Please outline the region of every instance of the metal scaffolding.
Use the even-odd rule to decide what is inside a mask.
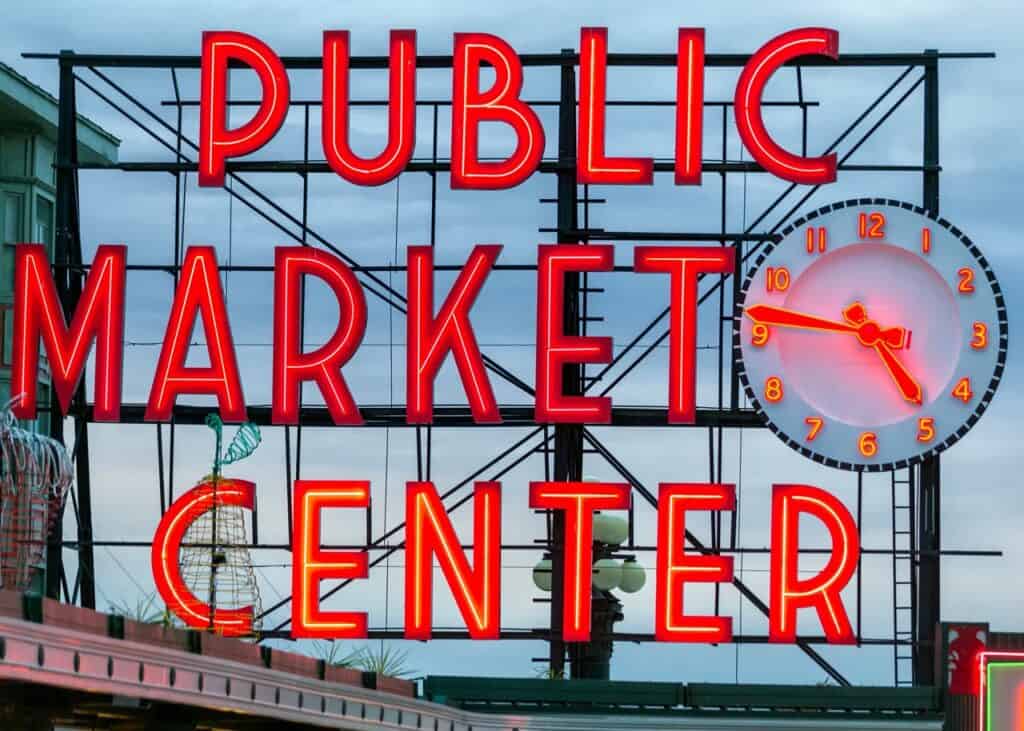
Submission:
[[[78,209],[78,170],[100,169],[173,175],[175,182],[173,253],[169,261],[155,265],[129,265],[129,271],[163,271],[177,279],[183,259],[186,176],[196,170],[197,145],[183,132],[183,111],[198,102],[182,97],[178,71],[200,67],[199,56],[103,55],[66,52],[25,55],[57,62],[60,75],[55,274],[65,313],[73,313],[88,266],[83,262]],[[729,228],[727,189],[730,176],[764,173],[755,162],[728,160],[725,130],[732,102],[706,102],[707,114],[720,114],[723,133],[721,159],[703,161],[706,185],[721,184],[718,230],[667,231],[607,230],[590,226],[591,206],[605,203],[576,181],[575,167],[577,52],[565,49],[560,53],[522,55],[523,66],[556,69],[560,75],[560,98],[530,103],[557,107],[557,158],[542,160],[538,175],[554,175],[558,195],[539,202],[556,206],[554,226],[539,229],[563,242],[629,241],[704,242],[736,249],[734,273],[704,277],[699,303],[715,313],[718,381],[716,404],[698,409],[696,423],[682,429],[707,431],[707,475],[722,481],[724,432],[760,428],[764,425],[753,411],[743,407],[738,374],[727,354],[745,263],[820,191],[792,184],[740,231]],[[985,53],[941,53],[931,50],[920,53],[843,54],[835,61],[812,57],[795,61],[796,99],[771,103],[796,109],[801,116],[803,146],[806,153],[809,109],[818,105],[803,94],[804,70],[879,67],[898,69],[897,76],[825,150],[839,153],[839,171],[920,175],[924,208],[939,211],[939,62],[993,57]],[[864,551],[893,558],[893,626],[891,636],[869,637],[861,629],[861,571],[857,575],[855,628],[859,645],[893,647],[894,683],[935,684],[933,648],[940,603],[940,468],[936,457],[892,479],[892,546]],[[226,193],[295,243],[327,249],[348,262],[369,294],[385,302],[397,315],[405,314],[405,298],[384,275],[406,270],[401,264],[364,265],[308,225],[310,175],[333,174],[326,162],[310,158],[310,110],[317,102],[292,101],[304,114],[303,160],[228,161]],[[477,478],[497,479],[526,460],[543,460],[544,476],[557,480],[582,480],[584,457],[601,460],[629,484],[642,505],[657,506],[655,494],[594,430],[582,425],[537,426],[530,406],[502,405],[503,425],[521,433],[495,456],[441,495],[450,513],[472,499],[467,487]],[[95,545],[126,549],[146,543],[93,538],[93,488],[88,439],[93,410],[81,385],[68,415],[75,435],[77,540],[62,542],[59,528],[50,540],[48,595],[95,607]],[[173,155],[173,160],[86,163],[76,160],[76,89],[81,85]],[[601,368],[567,367],[566,393],[608,395],[668,338],[667,306]],[[923,95],[922,162],[918,165],[853,163],[850,159],[908,99]],[[560,672],[576,650],[560,640],[563,522],[557,512],[549,517],[547,537],[534,544],[504,546],[505,550],[548,551],[554,558],[549,627],[502,631],[505,639],[547,639],[551,671]],[[468,407],[438,406],[433,426],[407,426],[402,404],[373,404],[360,407],[368,427],[415,428],[417,477],[430,479],[433,429],[474,426]],[[298,427],[272,427],[268,407],[249,407],[251,422],[285,431],[286,497],[302,470],[304,428],[331,426],[327,408],[303,405]],[[169,70],[173,97],[165,102],[176,118],[174,125],[112,78],[112,69]],[[151,425],[158,443],[161,510],[172,500],[176,427],[203,422],[207,409],[180,404],[169,425]],[[438,179],[449,171],[451,162],[438,156],[438,110],[449,102],[420,100],[432,113],[432,155],[412,160],[403,175],[428,175],[430,180],[430,245],[436,244]],[[585,334],[595,318],[592,297],[603,292],[584,274],[570,274],[566,280],[564,322],[566,334]],[[721,514],[712,517],[709,543],[688,530],[686,537],[692,549],[706,554],[751,555],[764,550],[738,544],[735,512],[725,528]],[[292,214],[245,176],[255,172],[297,174],[303,186],[301,215]],[[611,422],[613,427],[667,427],[666,408],[616,404]],[[383,563],[401,547],[402,522],[375,536],[368,517],[364,549],[371,552],[370,567]],[[622,67],[675,67],[676,54],[610,53],[607,64]],[[838,684],[850,683],[816,648],[824,638],[803,637],[798,646]],[[485,355],[488,371],[528,396],[534,389],[496,359]],[[748,605],[767,615],[767,602],[738,575],[732,583]],[[742,54],[707,54],[707,68],[742,67],[750,57]],[[78,572],[70,591],[61,560],[63,549],[78,551]],[[386,56],[352,57],[351,70],[387,69]],[[120,417],[125,424],[143,424],[143,404],[124,404]],[[452,56],[419,56],[419,69],[450,69]],[[288,69],[320,69],[320,57],[283,57]],[[254,514],[250,547],[288,551],[289,545],[259,542],[258,518]],[[608,103],[646,108],[671,105],[669,101],[619,100]],[[271,272],[272,267],[226,265],[223,272]],[[616,633],[613,639],[633,642],[654,640],[648,634]],[[536,265],[498,264],[494,271],[536,271]],[[653,548],[635,542],[632,527],[625,552],[642,552]],[[465,639],[465,631],[436,631],[435,639]],[[52,436],[63,441],[66,423],[53,418]],[[264,638],[286,635],[288,622],[264,631]],[[856,518],[860,529],[863,495],[858,474]],[[402,637],[399,631],[373,629],[370,637]],[[352,583],[345,580],[323,592],[324,600]],[[264,610],[261,620],[288,604],[288,597]],[[762,643],[767,637],[740,634],[737,642]],[[672,160],[655,160],[655,171],[672,171]],[[382,107],[386,100],[353,102]],[[253,101],[231,100],[231,105],[253,105]],[[993,552],[962,551],[949,553],[980,555]]]

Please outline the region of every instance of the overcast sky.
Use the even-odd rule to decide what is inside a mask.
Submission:
[[[257,35],[282,55],[318,55],[324,29],[350,29],[355,53],[382,53],[389,28],[415,28],[420,54],[450,54],[453,31],[482,31],[501,35],[519,52],[550,52],[578,45],[580,25],[608,25],[610,51],[674,52],[677,26],[706,26],[709,52],[750,52],[770,37],[793,27],[824,24],[840,31],[840,51],[996,51],[998,59],[944,63],[941,72],[942,213],[980,244],[1007,293],[1012,320],[1022,296],[1022,257],[1016,250],[1024,159],[1019,146],[1022,11],[1012,2],[816,2],[626,3],[517,3],[499,11],[493,3],[192,2],[39,2],[10,4],[0,25],[0,59],[56,93],[56,63],[21,59],[22,51],[197,54],[203,29],[236,29]],[[1003,558],[943,560],[942,618],[990,621],[996,630],[1020,630],[1020,525],[1018,424],[1024,393],[1014,354],[995,403],[971,434],[943,457],[943,547],[1000,549]],[[396,185],[360,190],[328,174],[310,178],[309,227],[364,264],[403,262],[405,245],[429,242],[430,179],[409,173]],[[538,243],[551,241],[536,228],[554,225],[554,208],[537,201],[555,194],[554,178],[538,174],[517,189],[500,192],[455,192],[439,177],[437,261],[458,264],[474,243],[501,242],[504,263],[533,263]],[[167,174],[82,173],[82,234],[87,258],[101,242],[126,242],[131,263],[167,262],[173,242],[174,182]],[[96,539],[148,540],[158,519],[155,427],[94,427],[92,447]],[[376,536],[402,519],[404,481],[415,477],[415,444],[412,430],[336,429],[304,432],[303,476],[372,480]],[[617,679],[814,682],[825,674],[793,647],[617,646],[612,675]],[[723,479],[738,484],[742,545],[767,546],[769,493],[772,482],[808,482],[832,490],[853,507],[855,476],[815,466],[793,453],[768,432],[725,433]],[[700,189],[680,189],[662,174],[653,188],[596,190],[609,204],[591,209],[591,224],[611,230],[717,230],[720,180],[707,174]],[[273,246],[292,241],[220,190],[198,189],[189,176],[184,240],[215,245],[223,262],[271,264]],[[473,312],[483,349],[532,383],[535,286],[529,273],[493,275]],[[707,479],[706,430],[597,430],[598,434],[645,484]],[[823,150],[899,73],[899,69],[807,70],[804,93],[821,104],[810,112],[809,150]],[[249,404],[269,401],[270,276],[238,273],[227,282],[232,325]],[[361,404],[400,402],[404,391],[404,320],[372,297],[365,343],[345,374]],[[124,401],[145,402],[172,294],[169,276],[140,273],[130,276]],[[532,675],[547,647],[541,643],[448,643],[401,643],[418,673]],[[619,274],[594,278],[605,290],[591,304],[607,320],[594,326],[621,346],[665,306],[665,284]],[[444,491],[525,434],[517,429],[434,431],[434,479]],[[260,541],[286,542],[284,433],[267,429],[263,447],[234,473],[259,482]],[[609,153],[670,157],[672,149],[672,113],[616,109],[608,114]],[[326,606],[370,610],[371,627],[402,626],[402,561],[399,557],[338,595]],[[921,103],[918,92],[850,162],[920,163]],[[146,549],[97,549],[99,604],[153,592]],[[511,551],[504,556],[503,625],[510,628],[543,627],[548,606],[535,602],[529,570],[540,554]],[[885,196],[921,202],[918,174],[840,174],[839,182],[820,191],[804,209],[853,196]],[[167,151],[86,89],[79,88],[79,110],[122,139],[121,160],[170,160]],[[505,475],[505,540],[525,544],[542,535],[542,522],[526,508],[526,483],[544,474],[536,456]],[[891,560],[869,556],[863,563],[864,637],[891,638]],[[785,186],[765,176],[731,176],[728,185],[728,231],[742,230]],[[890,648],[825,648],[823,652],[853,682],[887,684],[893,680]],[[608,98],[671,99],[675,83],[672,69],[611,70]],[[212,442],[207,429],[180,429],[177,435],[174,488],[178,495],[207,472]],[[619,405],[664,403],[666,351],[660,349],[613,392]],[[108,74],[172,123],[170,73],[112,69]],[[889,478],[865,478],[864,546],[889,547]],[[288,594],[287,552],[255,552],[265,606]],[[301,180],[295,175],[248,177],[295,217],[301,211]],[[276,140],[257,156],[292,160],[302,156],[303,111],[296,107]],[[738,634],[765,634],[765,620],[726,586],[721,601]],[[649,582],[646,590],[625,599],[624,631],[651,632],[654,596]],[[353,113],[356,151],[372,153],[383,140],[381,110]],[[336,315],[321,291],[311,288],[310,342],[329,336]],[[557,71],[528,69],[524,97],[557,99]],[[447,100],[450,95],[450,72],[428,71],[418,75],[419,98]],[[760,555],[736,561],[744,580],[767,599],[767,561]],[[772,110],[768,124],[787,145],[799,141],[799,117],[793,110]],[[737,70],[713,69],[707,75],[707,100],[731,100]],[[716,404],[715,350],[701,351],[700,403]],[[332,516],[324,529],[340,544],[359,540],[361,516]],[[704,158],[721,159],[721,112],[707,111]],[[354,98],[382,98],[385,75],[375,71],[354,78]],[[319,71],[292,74],[293,99],[317,99]],[[434,624],[457,627],[460,616],[439,584]],[[463,402],[451,364],[439,379],[437,402]],[[769,86],[769,98],[794,99],[795,76],[782,72]],[[430,155],[431,112],[419,110],[417,156]],[[638,509],[638,543],[653,543],[654,514],[644,505]],[[715,308],[704,309],[700,343],[714,346]],[[587,455],[585,473],[612,480],[616,474],[595,455]],[[188,70],[178,76],[185,99],[198,97],[198,75]],[[688,589],[688,611],[708,610],[710,591]],[[550,155],[557,141],[554,111],[542,108]],[[742,154],[730,115],[725,143],[730,161]],[[494,380],[502,403],[527,403],[523,394]],[[312,156],[320,159],[318,108],[311,112]],[[440,109],[440,157],[447,157],[448,111]],[[617,261],[632,262],[632,241],[617,242]],[[185,135],[197,138],[193,108],[184,114]],[[509,142],[498,133],[484,148],[500,154]],[[470,536],[469,514],[457,512],[455,526]],[[239,75],[235,94],[252,93],[251,80]],[[774,226],[796,197],[758,229]],[[817,622],[805,616],[802,631],[819,634]],[[266,620],[271,628],[287,618],[283,609]],[[452,280],[438,275],[438,297]],[[707,520],[693,526],[707,539]],[[653,571],[653,554],[639,557]]]

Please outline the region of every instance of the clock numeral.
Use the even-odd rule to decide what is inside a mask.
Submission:
[[[806,438],[808,442],[814,441],[817,437],[824,425],[824,419],[820,417],[807,417],[804,421],[809,427],[809,431]]]
[[[886,221],[884,214],[877,212],[873,212],[869,214],[860,213],[858,219],[858,231],[860,238],[864,238],[879,239],[884,238]]]
[[[782,380],[777,376],[770,376],[765,380],[764,395],[766,400],[773,403],[777,403],[783,400],[784,394],[784,390]]]
[[[950,394],[964,403],[968,403],[972,399],[973,395],[971,388],[970,380],[967,376],[960,379]]]
[[[791,276],[787,267],[768,267],[766,270],[766,287],[768,292],[773,292],[777,291],[782,292],[787,291],[791,282]]]
[[[974,292],[975,288],[973,284],[974,277],[974,273],[972,269],[968,267],[963,267],[958,270],[959,281],[957,289],[959,293],[969,294]]]
[[[861,454],[866,457],[874,457],[878,451],[877,435],[873,432],[865,432],[860,435],[858,442],[858,448]]]
[[[755,346],[762,347],[769,341],[769,328],[762,323],[757,323],[753,325],[751,333],[752,337],[751,343]]]
[[[823,253],[827,251],[827,229],[824,227],[808,227],[806,231],[806,249],[807,253],[812,254],[816,252]]]
[[[926,227],[922,229],[921,242],[921,249],[923,254],[929,254],[931,250],[931,230]]]
[[[986,348],[988,343],[987,330],[987,324],[980,322],[973,322],[973,337],[970,344],[971,348],[977,350],[982,350]]]
[[[935,436],[935,430],[934,425],[935,419],[931,417],[923,417],[918,419],[918,431],[916,440],[923,443],[931,441]]]

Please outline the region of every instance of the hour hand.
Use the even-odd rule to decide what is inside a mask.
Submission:
[[[920,385],[904,364],[893,353],[888,344],[880,340],[874,344],[874,348],[880,357],[895,384],[906,402],[920,406],[922,402],[922,389]]]

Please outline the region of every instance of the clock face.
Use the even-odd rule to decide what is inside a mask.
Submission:
[[[804,456],[841,469],[879,471],[904,467],[950,447],[973,426],[990,403],[1004,369],[1008,334],[1005,303],[999,284],[978,248],[952,224],[908,203],[882,199],[861,199],[832,204],[797,220],[760,254],[744,282],[734,328],[734,348],[739,376],[755,408],[779,437]]]

